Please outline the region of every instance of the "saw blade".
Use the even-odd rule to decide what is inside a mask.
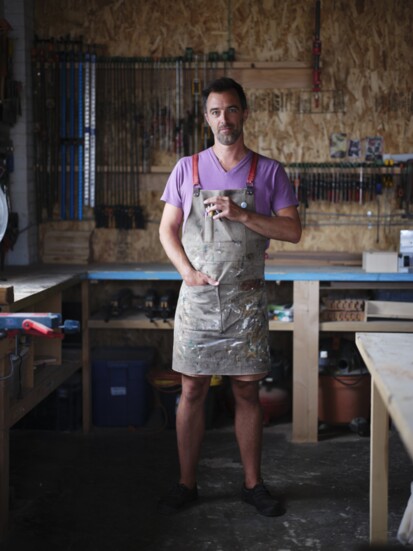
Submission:
[[[8,217],[9,213],[8,210],[8,206],[6,196],[4,192],[0,186],[0,242],[1,242],[6,231],[8,223]]]

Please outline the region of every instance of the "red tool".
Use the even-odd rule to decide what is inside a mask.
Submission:
[[[315,7],[315,31],[313,41],[313,88],[316,109],[319,105],[319,93],[321,90],[321,69],[320,62],[321,50],[320,27],[320,0],[316,0]]]
[[[80,325],[78,321],[70,320],[66,320],[62,325],[62,319],[60,314],[48,313],[23,313],[0,313],[0,338],[16,336],[18,334],[28,334],[36,336],[41,336],[51,338],[63,338],[65,333],[72,333],[80,331]]]

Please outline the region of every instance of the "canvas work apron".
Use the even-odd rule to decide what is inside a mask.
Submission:
[[[246,187],[242,189],[218,191],[203,190],[199,181],[196,155],[193,156],[193,171],[194,189],[191,210],[186,223],[182,238],[183,247],[193,267],[219,281],[219,286],[188,286],[183,282],[180,292],[175,317],[173,360],[173,370],[190,375],[254,375],[268,372],[270,364],[269,356],[267,302],[264,278],[264,257],[267,239],[239,223],[224,219],[214,220],[207,215],[204,200],[217,195],[227,196],[243,208],[255,211],[254,190],[253,185],[258,158],[254,152]]]

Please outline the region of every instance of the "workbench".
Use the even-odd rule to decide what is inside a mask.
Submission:
[[[47,338],[35,336],[23,337],[14,336],[0,339],[0,540],[4,537],[7,531],[9,515],[9,429],[83,366],[83,409],[85,413],[83,421],[84,429],[89,431],[90,421],[90,378],[87,363],[82,360],[81,351],[63,351],[61,338]],[[5,313],[62,313],[62,295],[71,288],[78,287],[80,292],[82,274],[71,269],[49,270],[25,268],[13,270],[12,274],[8,275],[5,284],[13,286],[14,300],[11,304],[1,305],[1,311]],[[10,360],[10,355],[16,353],[16,345],[21,362],[19,366],[20,378],[15,372]]]
[[[133,314],[109,320],[91,314],[90,304],[96,283],[107,284],[113,281],[126,286],[141,285],[154,287],[172,282],[179,286],[181,278],[177,271],[168,264],[130,264],[122,266],[46,266],[26,268],[7,274],[7,285],[14,285],[15,302],[1,309],[12,312],[33,311],[61,312],[62,294],[75,288],[82,306],[82,317],[81,321],[82,343],[81,357],[73,359],[62,358],[60,343],[42,342],[41,338],[36,338],[35,349],[30,351],[25,381],[27,388],[19,399],[10,400],[7,380],[0,383],[0,537],[5,533],[8,521],[9,472],[9,428],[27,413],[78,369],[82,369],[83,395],[83,428],[87,433],[91,426],[91,368],[90,337],[92,331],[134,329],[141,331],[173,330],[173,320],[150,321],[142,314]],[[413,322],[409,320],[320,322],[320,301],[323,293],[340,291],[345,294],[362,289],[413,290],[413,273],[367,273],[357,267],[326,266],[308,267],[267,265],[265,275],[268,286],[286,283],[291,286],[294,309],[294,322],[269,320],[270,331],[291,332],[293,339],[293,405],[292,438],[294,442],[316,442],[318,438],[318,382],[319,338],[322,333],[391,332],[413,333]],[[32,358],[38,354],[53,354],[57,360],[56,364],[44,366],[34,375]],[[5,358],[11,351],[10,339],[0,340],[0,376],[7,374],[8,366]]]
[[[413,457],[413,334],[395,333],[356,333],[356,343],[359,350],[371,375],[372,381],[371,426],[370,479],[370,542],[374,544],[386,544],[388,536],[388,444],[389,419],[390,415],[411,458]]]
[[[293,333],[293,405],[292,438],[295,443],[316,442],[318,438],[318,383],[319,343],[320,335],[330,333],[383,332],[413,332],[413,321],[400,319],[369,321],[338,321],[320,322],[320,303],[323,293],[339,292],[350,294],[355,291],[376,289],[390,291],[413,290],[413,273],[366,273],[361,267],[345,266],[287,266],[267,265],[265,272],[267,286],[288,282],[292,283],[293,295],[294,321],[288,322],[269,320],[270,331],[288,331]],[[177,271],[170,265],[142,265],[130,267],[88,267],[87,280],[82,284],[87,286],[87,282],[122,282],[128,286],[136,282],[152,282],[177,281],[181,279]],[[123,329],[127,327],[139,329],[165,329],[165,324],[151,323],[143,317],[136,316],[132,318],[107,321],[100,319],[90,319],[88,323],[89,330],[96,330],[110,327],[114,329]],[[88,296],[90,290],[84,289],[83,296]]]

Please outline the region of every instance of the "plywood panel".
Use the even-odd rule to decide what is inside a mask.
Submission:
[[[413,58],[411,54],[411,30],[413,26],[413,3],[409,0],[321,0],[321,50],[322,109],[315,110],[310,83],[303,85],[304,89],[288,89],[269,80],[266,88],[260,64],[272,62],[300,68],[311,66],[314,23],[314,2],[310,0],[230,0],[211,0],[207,5],[187,0],[87,0],[35,0],[35,33],[41,38],[82,37],[86,43],[99,45],[99,51],[111,56],[182,56],[188,46],[201,56],[234,48],[237,61],[246,63],[248,78],[245,82],[252,115],[248,119],[245,130],[248,147],[286,163],[330,161],[329,138],[332,133],[342,132],[352,139],[363,139],[369,136],[381,136],[384,141],[384,152],[391,154],[405,153],[413,150]],[[301,212],[305,225],[300,245],[272,242],[270,252],[297,250],[360,252],[367,249],[397,250],[400,229],[412,227],[411,220],[397,218],[397,208],[383,196],[380,202],[351,207],[340,204],[335,207],[339,214],[355,214],[361,218],[346,218],[346,223],[335,214],[331,215],[331,204],[312,204]],[[92,235],[93,258],[112,261],[124,250],[129,258],[139,258],[154,261],[165,257],[157,242],[157,231],[161,210],[159,196],[144,201],[151,221],[144,233],[137,232],[127,238],[117,230],[100,230]],[[176,155],[154,150],[152,163],[168,171],[174,165]],[[219,75],[231,69],[231,63],[217,69]],[[378,225],[373,222],[379,207],[382,218]],[[257,89],[253,75],[261,76],[261,85]],[[373,212],[372,224],[368,224],[367,211]],[[209,79],[213,72],[204,72],[201,80]],[[158,192],[163,182],[158,180],[156,184]],[[283,85],[293,85],[287,78]],[[256,72],[247,65],[254,63]]]

